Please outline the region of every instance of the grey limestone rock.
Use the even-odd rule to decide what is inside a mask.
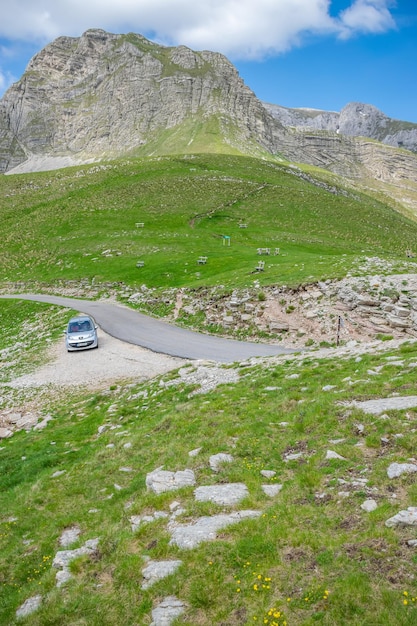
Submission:
[[[399,513],[388,519],[385,523],[386,527],[405,526],[417,526],[417,507],[408,507],[408,509],[400,511]]]
[[[261,487],[263,491],[267,496],[271,497],[275,497],[281,490],[283,486],[282,484],[272,484],[268,485],[261,485]]]
[[[245,510],[228,514],[221,514],[209,517],[209,516],[200,518],[191,524],[180,525],[175,522],[170,522],[168,528],[171,534],[170,544],[176,545],[180,548],[185,549],[193,549],[201,543],[207,541],[212,541],[216,539],[217,531],[239,522],[245,519],[255,518],[261,516],[261,511],[251,510]]]
[[[367,413],[378,415],[389,410],[399,410],[413,408],[417,407],[417,396],[405,396],[399,397],[401,396],[364,401],[354,401],[347,404],[356,407]]]
[[[346,460],[345,458],[334,451],[328,450],[327,449],[326,456],[326,460]]]
[[[367,499],[369,500],[365,500],[361,505],[361,509],[362,509],[367,512],[371,512],[375,510],[377,507],[377,503],[376,501],[372,499]]]
[[[42,600],[42,595],[36,595],[29,598],[16,610],[16,615],[17,619],[26,617],[34,612],[41,606]]]
[[[146,485],[149,490],[159,494],[169,491],[174,491],[187,486],[195,486],[195,477],[194,473],[191,469],[187,469],[175,472],[164,470],[161,467],[146,475]]]
[[[145,579],[142,585],[142,589],[146,589],[152,586],[156,582],[170,575],[176,571],[182,564],[182,560],[166,560],[164,561],[149,561],[146,566],[142,571],[143,578]]]
[[[153,620],[149,626],[170,626],[175,619],[184,613],[186,607],[185,604],[174,596],[167,596],[152,612],[152,618]]]
[[[417,472],[417,465],[413,463],[393,463],[388,467],[387,474],[390,479],[399,477],[403,474],[408,474]]]
[[[86,541],[82,547],[71,550],[58,551],[53,559],[52,566],[59,570],[56,575],[56,582],[58,587],[62,586],[65,583],[71,578],[71,574],[69,568],[71,561],[81,556],[85,555],[90,556],[97,550],[99,539],[95,538]]]
[[[249,495],[246,485],[242,483],[230,483],[224,484],[197,487],[194,493],[196,501],[209,501],[221,505],[233,506],[240,502]]]
[[[64,530],[59,539],[59,544],[63,547],[68,547],[77,540],[81,532],[80,528],[76,526],[72,527]]]
[[[233,456],[227,453],[219,453],[211,456],[209,460],[209,464],[212,470],[216,472],[218,472],[223,464],[225,463],[229,463],[233,462]]]

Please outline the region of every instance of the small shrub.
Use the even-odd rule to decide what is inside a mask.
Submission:
[[[393,337],[392,335],[388,335],[381,333],[377,333],[376,335],[376,339],[383,341],[388,341],[393,339]]]

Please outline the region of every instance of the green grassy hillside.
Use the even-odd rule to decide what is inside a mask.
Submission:
[[[152,622],[152,611],[166,596],[177,596],[187,608],[174,625],[199,626],[345,626],[414,626],[417,622],[416,552],[409,541],[415,539],[414,527],[387,528],[385,520],[417,503],[416,473],[388,479],[388,465],[415,460],[417,410],[387,410],[386,415],[368,415],[344,402],[415,394],[416,342],[396,348],[384,343],[385,353],[321,358],[315,353],[256,364],[234,364],[239,381],[195,396],[196,384],[173,373],[149,382],[123,381],[95,393],[74,388],[15,389],[11,381],[51,358],[51,343],[60,341],[68,310],[40,303],[0,300],[0,418],[8,412],[30,411],[52,418],[44,430],[22,431],[0,441],[0,624],[40,626],[145,626]],[[199,156],[125,160],[45,173],[0,177],[2,244],[0,288],[56,287],[69,280],[79,284],[118,283],[159,287],[244,286],[254,283],[293,285],[345,274],[358,266],[358,259],[375,256],[400,266],[416,241],[417,225],[375,199],[343,187],[335,177],[318,172],[305,172],[282,164],[234,156]],[[224,506],[195,500],[193,487],[159,495],[146,490],[146,475],[161,466],[170,471],[193,469],[197,486],[245,483],[249,495],[231,510],[255,509],[260,515],[221,530],[216,539],[186,551],[171,544],[167,518],[180,509],[179,524],[224,512]],[[79,555],[69,565],[70,580],[58,588],[53,564],[63,532],[76,526],[80,533],[71,550],[97,538],[99,546],[89,555]],[[149,561],[181,559],[179,570],[144,590],[142,572]],[[39,594],[41,606],[27,618],[17,619],[15,610]],[[210,455],[229,453],[233,459],[216,473],[210,469]],[[133,531],[130,517],[143,515],[152,520]],[[257,248],[280,248],[280,254],[258,257]],[[282,484],[282,490],[271,498],[261,487]],[[377,507],[368,513],[361,506],[372,497]],[[254,273],[258,260],[265,259],[265,272]],[[199,256],[208,256],[206,265],[197,265]],[[329,449],[342,458],[328,458]]]
[[[41,415],[53,417],[44,431],[22,432],[0,443],[0,624],[42,626],[126,626],[151,624],[151,610],[167,596],[174,595],[186,604],[186,613],[174,624],[209,626],[264,624],[270,626],[415,625],[417,617],[416,553],[406,542],[416,537],[412,527],[388,528],[384,521],[416,502],[417,492],[414,474],[388,480],[387,469],[390,463],[410,461],[417,445],[416,410],[388,411],[389,417],[368,416],[342,402],[412,393],[415,382],[416,345],[404,344],[400,350],[357,358],[320,359],[311,353],[302,363],[288,359],[268,366],[236,367],[240,380],[202,395],[189,395],[197,387],[186,380],[169,387],[176,374],[142,384],[118,385],[94,394],[69,389],[64,396],[43,394]],[[130,517],[137,515],[169,514],[175,500],[184,509],[177,521],[184,524],[203,516],[218,514],[229,508],[195,500],[192,487],[159,495],[148,492],[145,485],[146,474],[161,466],[170,471],[194,469],[198,486],[242,482],[248,487],[248,497],[233,509],[260,510],[260,517],[223,529],[215,540],[184,551],[171,544],[166,518],[161,517],[132,530]],[[37,344],[16,343],[43,320],[48,310],[56,323],[59,317],[56,307],[10,301],[1,303],[4,326],[0,350],[12,349],[15,366],[26,367],[30,357],[47,349],[48,337],[38,334]],[[99,539],[98,549],[90,556],[80,555],[70,565],[71,579],[61,587],[56,586],[57,569],[52,566],[63,531],[76,526],[81,534],[70,549],[82,547],[88,539]],[[176,573],[143,590],[142,572],[149,558],[156,561],[178,559],[183,562]],[[42,596],[41,608],[25,619],[16,619],[15,612],[29,597]],[[209,457],[220,452],[233,456],[218,474],[209,469]],[[283,484],[281,491],[272,498],[263,493],[262,485]],[[367,513],[360,506],[371,497],[378,506]],[[329,448],[344,458],[326,459]],[[268,478],[261,475],[262,469],[277,472]],[[23,398],[16,394],[14,407],[21,406]],[[188,452],[201,448],[198,455],[190,457]]]
[[[401,261],[407,248],[413,248],[417,233],[417,224],[371,197],[343,188],[337,178],[318,171],[308,175],[298,169],[268,161],[228,155],[197,155],[191,156],[125,160],[52,172],[0,177],[2,240],[1,283],[40,281],[52,285],[62,280],[105,282],[120,282],[131,286],[145,284],[156,287],[213,285],[244,286],[253,284],[258,248],[271,248],[271,256],[265,258],[265,271],[255,276],[264,284],[295,284],[344,275],[365,255]],[[207,256],[206,265],[198,265],[199,256]],[[137,268],[137,261],[143,261],[143,267]],[[280,255],[273,254],[278,247]]]

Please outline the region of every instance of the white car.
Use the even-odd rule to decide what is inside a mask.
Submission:
[[[68,352],[96,348],[98,348],[98,343],[97,326],[92,318],[87,315],[80,315],[69,320],[67,328],[64,332],[65,334],[65,343]]]

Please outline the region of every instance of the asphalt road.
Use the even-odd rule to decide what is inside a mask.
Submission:
[[[250,357],[261,356],[268,356],[293,353],[295,350],[277,345],[231,340],[195,332],[160,321],[123,306],[106,302],[92,301],[40,294],[16,294],[14,295],[0,295],[1,298],[23,299],[54,304],[73,309],[91,315],[103,331],[120,340],[146,348],[155,352],[187,359],[198,359],[211,360],[225,363],[244,360]]]

